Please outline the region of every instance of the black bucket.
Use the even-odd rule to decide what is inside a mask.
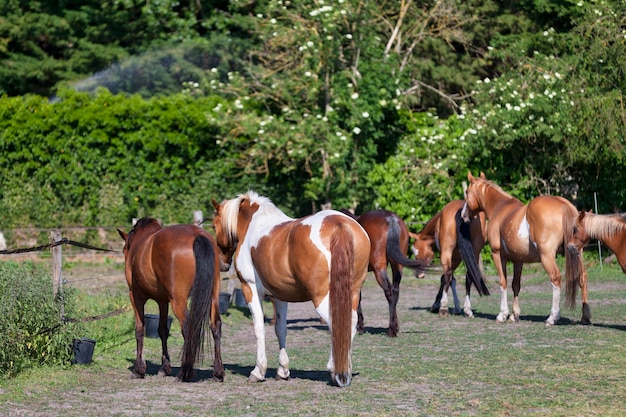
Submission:
[[[71,360],[71,364],[87,364],[91,363],[96,342],[95,340],[86,338],[80,339],[74,339],[73,346],[73,353],[74,355]]]
[[[227,311],[229,307],[231,295],[229,293],[225,292],[220,292],[219,297],[219,310],[220,314],[225,314]]]
[[[245,298],[241,289],[237,288],[234,292],[235,305],[238,307],[248,307],[248,304]]]
[[[145,333],[146,337],[153,338],[158,338],[159,336],[158,332],[159,318],[159,314],[145,314]],[[168,316],[167,321],[167,329],[169,333],[173,317]]]

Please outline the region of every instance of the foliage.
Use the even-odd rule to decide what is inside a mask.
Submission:
[[[488,177],[505,185],[519,198],[526,200],[538,194],[558,194],[575,200],[586,208],[592,207],[594,191],[602,192],[601,211],[612,210],[611,204],[624,203],[626,195],[620,187],[614,188],[613,184],[622,182],[621,166],[626,152],[623,135],[626,120],[623,107],[623,67],[625,58],[623,22],[626,10],[622,4],[581,3],[562,9],[575,24],[575,29],[561,32],[551,27],[535,35],[502,37],[494,41],[491,54],[501,60],[515,63],[506,73],[495,79],[486,78],[478,84],[474,98],[476,105],[467,110],[467,130],[472,132],[470,167],[486,171]]]
[[[0,334],[0,374],[14,375],[26,369],[43,365],[51,365],[68,364],[70,359],[70,348],[76,333],[76,325],[63,322],[62,313],[71,314],[76,302],[74,291],[64,291],[61,298],[55,296],[49,272],[43,270],[40,265],[33,263],[0,262],[0,326],[3,330]]]
[[[31,224],[46,227],[58,225],[110,225],[129,224],[131,218],[149,215],[161,218],[165,223],[188,221],[191,211],[209,207],[211,198],[220,198],[230,187],[237,188],[237,181],[227,184],[221,180],[229,175],[229,166],[216,142],[219,132],[207,117],[221,100],[214,97],[196,98],[183,94],[146,100],[138,96],[113,95],[102,89],[95,96],[65,90],[59,94],[59,99],[53,103],[36,96],[0,99],[0,195],[0,209],[6,216],[4,227],[16,227]]]

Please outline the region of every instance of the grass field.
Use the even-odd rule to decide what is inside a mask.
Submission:
[[[98,340],[92,365],[73,365],[63,369],[42,368],[0,382],[0,416],[266,416],[270,415],[331,416],[613,416],[626,415],[626,276],[616,266],[596,266],[589,267],[592,326],[580,326],[580,301],[574,311],[563,309],[561,322],[547,329],[543,322],[550,310],[551,287],[543,270],[527,265],[522,283],[520,323],[495,323],[499,307],[499,293],[493,271],[487,271],[493,296],[474,298],[475,319],[453,316],[443,319],[428,311],[438,287],[438,276],[432,275],[420,281],[407,274],[402,282],[399,306],[400,336],[391,340],[385,334],[388,318],[387,301],[371,275],[363,288],[363,306],[367,333],[355,338],[353,357],[354,380],[345,390],[330,386],[326,366],[329,349],[329,333],[319,322],[310,303],[291,305],[288,318],[288,349],[292,378],[288,381],[274,381],[277,364],[277,344],[272,327],[266,325],[269,368],[267,381],[250,385],[246,379],[255,362],[255,344],[250,317],[243,310],[232,307],[223,317],[223,358],[226,369],[225,383],[210,381],[211,362],[198,365],[197,382],[177,383],[173,377],[156,377],[160,358],[160,341],[147,338],[146,354],[149,375],[143,380],[131,380],[129,369],[136,355],[131,311],[86,325],[86,336]],[[100,314],[128,303],[125,285],[119,266],[106,265],[114,270],[103,287],[84,279],[81,291],[86,315]],[[175,375],[179,369],[178,355],[182,342],[177,321],[173,322],[170,343]],[[68,276],[83,274],[83,268],[69,268]],[[459,295],[464,295],[463,282],[459,283]],[[266,303],[266,315],[272,313]]]

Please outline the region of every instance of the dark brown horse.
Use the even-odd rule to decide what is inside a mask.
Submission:
[[[340,210],[346,214],[354,217],[365,230],[370,238],[371,248],[369,260],[369,270],[373,272],[378,283],[383,290],[389,306],[389,327],[386,335],[396,338],[399,328],[396,308],[399,297],[399,288],[402,276],[403,267],[408,267],[414,270],[417,277],[423,277],[427,262],[420,260],[412,260],[406,257],[409,243],[409,232],[405,223],[396,213],[386,210],[373,210],[355,217],[349,210]],[[360,334],[364,333],[364,320],[361,307],[361,303],[359,300],[357,330]],[[390,282],[387,270],[388,263],[390,265],[392,274],[392,282]]]
[[[614,214],[598,215],[591,212],[580,211],[578,216],[574,224],[573,235],[568,244],[568,249],[576,253],[580,250],[592,239],[596,239],[602,242],[608,249],[614,253],[624,273],[626,273],[626,213]],[[577,287],[575,284],[567,287],[575,291]]]
[[[158,302],[160,316],[158,332],[162,345],[162,365],[159,371],[159,375],[171,375],[171,364],[167,347],[168,331],[167,322],[169,303],[179,321],[184,339],[182,351],[182,364],[178,379],[184,381],[192,380],[194,362],[201,356],[204,344],[206,325],[210,326],[215,344],[213,378],[221,382],[224,377],[224,369],[221,358],[221,321],[219,310],[220,271],[216,245],[211,235],[200,227],[189,225],[177,225],[162,227],[157,220],[150,218],[141,218],[128,234],[118,229],[119,234],[124,240],[125,274],[129,289],[130,298],[135,314],[135,335],[137,343],[136,359],[133,376],[143,378],[146,372],[146,364],[144,358],[144,329],[145,325],[144,308],[148,298]]]
[[[290,218],[277,208],[268,198],[260,196],[255,192],[250,191],[220,204],[213,200],[215,211],[213,223],[223,262],[234,268],[241,282],[243,294],[251,311],[257,343],[257,358],[256,365],[249,377],[250,382],[264,381],[267,368],[264,319],[261,303],[266,288],[274,296],[276,316],[275,330],[279,343],[279,367],[276,378],[289,379],[289,360],[286,350],[286,322],[288,302],[312,301],[317,312],[329,326],[331,337],[331,352],[327,367],[330,372],[332,383],[341,387],[349,385],[352,379],[351,364],[352,341],[356,332],[357,312],[360,291],[367,274],[370,245],[368,235],[355,220],[338,211],[326,210],[298,219]]]
[[[492,250],[492,257],[500,279],[501,301],[500,312],[496,320],[502,322],[506,320],[518,321],[520,316],[519,296],[523,263],[541,262],[552,283],[552,305],[550,314],[546,321],[547,326],[555,324],[560,318],[561,273],[555,261],[557,252],[571,239],[573,222],[578,214],[574,205],[563,197],[539,196],[525,204],[505,192],[493,182],[486,180],[483,173],[480,177],[474,177],[468,172],[469,185],[466,191],[466,203],[463,209],[463,217],[467,222],[480,211],[484,211],[488,220],[487,227],[487,238]],[[583,309],[582,323],[590,323],[590,315],[587,301],[586,276],[582,262],[582,253],[575,254],[565,249],[565,273],[567,282],[576,282],[582,287]],[[507,300],[507,276],[506,265],[510,260],[514,266],[514,275],[512,285],[514,298],[513,303],[513,312],[510,317]]]
[[[473,282],[480,295],[489,295],[489,291],[485,283],[478,264],[480,253],[485,243],[486,237],[485,216],[482,212],[473,218],[469,224],[464,223],[459,214],[465,203],[464,200],[455,200],[445,205],[443,209],[433,216],[422,229],[419,233],[409,233],[414,240],[412,250],[416,259],[421,259],[430,264],[435,256],[435,247],[440,253],[441,265],[444,271],[441,277],[440,287],[430,311],[444,317],[449,314],[447,298],[448,288],[452,289],[454,301],[454,314],[459,314],[463,311],[467,317],[473,317],[470,299],[470,290]],[[461,310],[460,303],[456,291],[456,282],[453,273],[464,259],[467,271],[466,280],[466,295],[463,310]]]

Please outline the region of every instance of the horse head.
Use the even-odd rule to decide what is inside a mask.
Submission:
[[[237,245],[237,238],[234,231],[230,230],[229,223],[226,213],[225,206],[227,203],[226,201],[220,204],[214,199],[211,200],[215,210],[213,217],[213,225],[215,232],[216,241],[220,254],[220,271],[229,271]]]
[[[591,236],[589,235],[585,226],[585,219],[586,214],[590,214],[593,212],[591,210],[588,212],[581,210],[575,220],[573,220],[572,230],[572,234],[570,240],[566,244],[567,248],[570,252],[574,254],[578,254],[581,249],[591,240]]]
[[[411,246],[411,250],[413,253],[415,259],[424,261],[428,264],[430,264],[434,258],[435,254],[433,247],[435,240],[434,236],[423,236],[409,231],[409,236],[415,240]]]
[[[461,216],[464,222],[469,222],[482,210],[478,194],[478,184],[483,182],[487,179],[482,171],[479,178],[474,177],[471,173],[471,171],[468,171],[468,176],[469,184],[465,192],[465,203],[461,212]]]

